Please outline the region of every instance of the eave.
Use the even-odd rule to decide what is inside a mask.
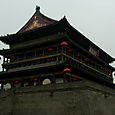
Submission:
[[[62,32],[67,34],[70,38],[71,39],[81,46],[83,48],[88,51],[89,51],[89,47],[90,45],[94,46],[98,51],[99,49],[99,57],[96,58],[101,58],[103,60],[107,63],[112,63],[115,59],[113,58],[97,46],[87,38],[71,26],[68,22],[65,17],[64,18],[57,22],[57,23],[46,26],[41,27],[36,29],[30,30],[32,31],[22,32],[24,33],[10,35],[3,37],[0,38],[1,41],[7,44],[11,44],[9,45],[13,44],[26,41],[33,39],[37,37],[38,40],[40,36],[41,37],[57,33]]]

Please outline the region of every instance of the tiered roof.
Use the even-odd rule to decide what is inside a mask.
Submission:
[[[70,25],[65,17],[62,19],[58,21],[51,19],[43,15],[40,11],[40,7],[38,7],[37,6],[36,11],[30,20],[15,34],[9,35],[2,37],[0,37],[0,40],[5,43],[11,45],[17,43],[19,43],[34,39],[39,39],[40,37],[54,34],[59,33],[65,33],[68,37],[69,38],[73,41],[73,43],[77,44],[81,49],[90,54],[92,53],[96,58],[105,62],[106,63],[110,63],[114,61],[115,61],[115,58],[113,58],[101,49],[87,38],[78,31],[75,29]],[[9,50],[0,51],[0,54],[3,54]]]

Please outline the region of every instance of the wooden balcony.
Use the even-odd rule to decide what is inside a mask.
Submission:
[[[53,50],[48,52],[47,53],[45,49],[38,55],[31,55],[31,57],[25,57],[21,59],[15,59],[7,63],[4,63],[3,66],[6,70],[8,72],[22,71],[23,70],[34,69],[38,68],[51,66],[64,62],[68,63],[71,59],[74,64],[77,63],[85,67],[85,68],[89,68],[89,72],[90,70],[90,69],[94,71],[92,72],[96,72],[110,78],[112,78],[112,74],[110,68],[108,70],[107,66],[106,68],[99,68],[103,65],[100,65],[96,63],[92,60],[91,60],[87,57],[86,57],[73,49],[72,49],[69,47],[56,47],[51,49],[56,49],[58,50]]]

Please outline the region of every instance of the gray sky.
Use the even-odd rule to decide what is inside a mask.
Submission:
[[[0,35],[4,35],[8,34],[15,33],[24,25],[33,14],[35,11],[35,6],[38,5],[41,7],[41,12],[47,16],[54,19],[59,20],[65,15],[70,24],[87,37],[93,42],[113,57],[115,57],[115,32],[115,0],[1,0],[0,3]],[[0,44],[0,49],[1,49],[6,46],[1,43]],[[115,67],[115,62],[111,65]]]

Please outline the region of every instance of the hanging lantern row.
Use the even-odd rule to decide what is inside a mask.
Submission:
[[[14,81],[14,84],[19,84],[20,82],[21,81],[16,81],[18,80]],[[36,81],[40,80],[37,78],[32,79],[35,81]]]
[[[104,72],[109,74],[109,75],[113,74],[111,72],[105,69],[101,66],[100,65],[100,70],[103,70]]]
[[[111,72],[110,72],[105,69],[102,68],[104,67],[100,66],[100,70],[104,70],[105,73],[109,73],[107,74],[111,75]],[[66,42],[61,42],[62,47],[63,46],[67,46],[69,44]],[[65,70],[64,68],[64,73],[66,71],[70,72],[72,70],[68,68],[66,68]],[[67,52],[72,53],[73,52],[72,49],[67,49]],[[77,52],[76,57],[80,57],[80,54],[78,53]],[[53,51],[53,48],[49,48],[48,51]],[[14,59],[15,57],[16,56],[11,56],[10,59]],[[86,62],[88,59],[86,58],[82,59]],[[36,81],[39,79],[34,79]],[[20,81],[15,81],[16,83]]]
[[[111,74],[111,72],[110,72],[105,69],[104,68],[104,72],[109,74],[110,76]],[[70,53],[73,51],[70,49],[66,50]],[[80,54],[78,53],[77,52],[76,57],[80,57]],[[85,63],[88,59],[84,57],[83,61],[84,59]],[[100,70],[103,70],[103,68],[104,67],[100,66]]]
[[[74,52],[70,49],[68,49],[67,52],[71,53]],[[80,57],[80,54],[78,53],[77,52],[76,57]],[[88,60],[85,56],[83,60],[86,61]]]
[[[66,42],[61,42],[62,47],[63,46],[67,46],[69,44]],[[67,49],[67,52],[72,53],[73,52],[72,49]],[[80,57],[80,54],[78,53],[75,55],[78,57]],[[87,58],[84,58],[84,61],[87,61]]]

